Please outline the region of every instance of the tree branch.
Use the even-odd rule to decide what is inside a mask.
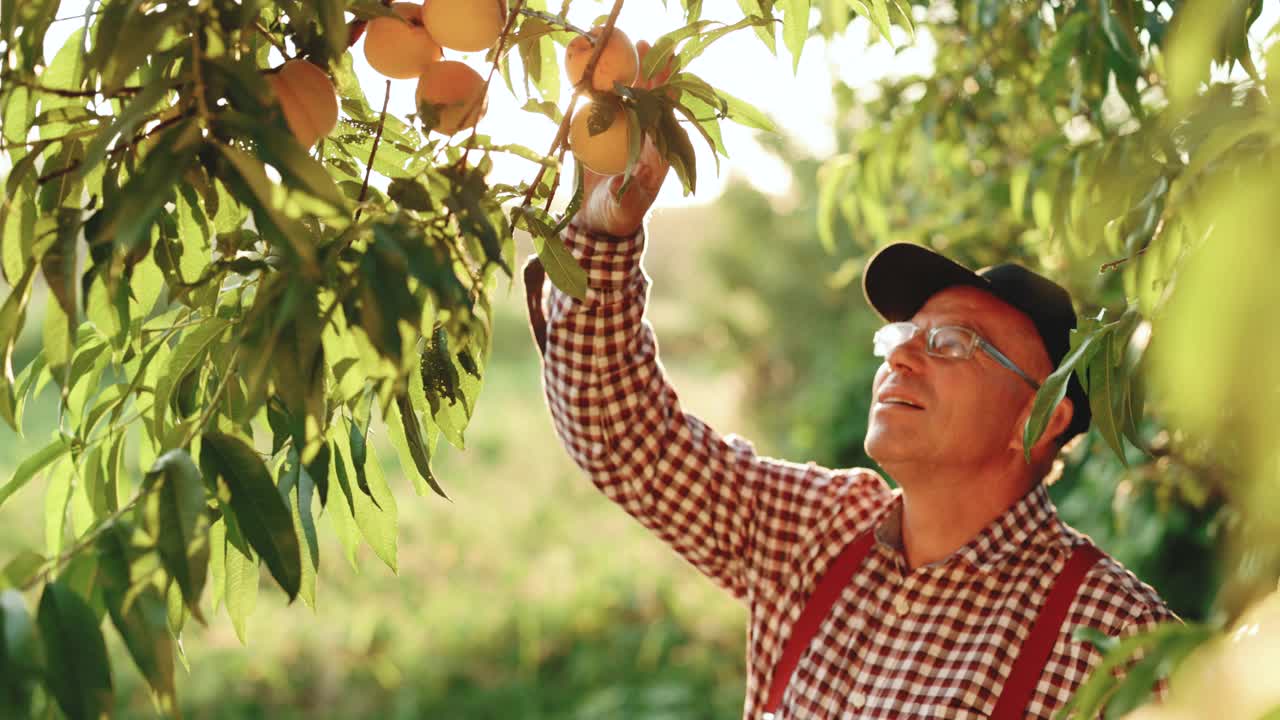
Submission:
[[[6,84],[10,83],[37,91],[61,97],[74,98],[84,97],[91,98],[100,95],[104,97],[113,97],[126,94],[130,95],[140,92],[143,88],[139,86],[124,86],[117,88],[115,92],[110,94],[103,93],[97,90],[75,90],[67,88],[56,88],[46,86],[11,75],[7,75],[3,78]]]
[[[112,156],[127,149],[190,116],[190,113],[183,113],[163,121],[144,133],[136,135],[126,144],[119,145],[108,152],[108,156]],[[60,177],[79,168],[82,162],[80,159],[60,169],[41,176],[36,180],[39,186],[49,181]]]
[[[520,8],[517,12],[526,16],[536,18],[541,20],[552,26],[561,28],[570,31],[587,38],[594,46],[597,41],[590,35],[588,30],[585,30],[569,22],[566,19],[548,12],[525,8]]]
[[[358,207],[354,216],[354,222],[358,222],[362,211],[362,204],[365,200],[376,154],[383,131],[391,89],[391,81],[387,79],[384,99],[378,125],[373,142],[360,193],[357,202]]]

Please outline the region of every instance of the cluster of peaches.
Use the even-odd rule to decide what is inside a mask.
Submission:
[[[449,136],[475,126],[487,109],[486,83],[479,73],[463,62],[444,59],[444,49],[462,52],[488,51],[501,35],[507,21],[506,0],[428,0],[424,3],[396,2],[390,6],[397,16],[371,19],[365,30],[364,54],[372,69],[391,79],[417,79],[416,101],[435,110],[432,130]],[[319,66],[295,58],[268,76],[292,132],[304,146],[311,146],[335,128],[339,109],[332,82]],[[626,86],[636,83],[640,61],[635,47],[623,31],[613,28],[597,60],[590,82],[584,82],[587,67],[604,28],[596,27],[586,36],[577,36],[566,48],[564,64],[569,80],[581,91],[590,92],[596,99],[608,101],[616,83]],[[612,113],[613,121],[605,128],[591,128],[592,103],[586,103],[571,118],[568,143],[578,160],[601,175],[622,173],[627,165],[630,134],[629,124],[621,113]]]

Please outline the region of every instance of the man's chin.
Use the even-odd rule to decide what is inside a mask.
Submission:
[[[873,424],[869,429],[864,442],[864,450],[870,458],[883,467],[911,456],[910,449],[906,447],[905,438],[901,437],[901,433],[894,433],[885,428]]]

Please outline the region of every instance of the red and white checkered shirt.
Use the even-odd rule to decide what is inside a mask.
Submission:
[[[660,366],[654,333],[643,317],[649,282],[640,265],[644,234],[618,240],[569,230],[564,240],[588,273],[588,298],[579,302],[546,283],[542,303],[547,325],[543,380],[554,424],[570,454],[600,489],[706,575],[748,605],[750,619],[744,718],[760,718],[773,668],[811,589],[845,545],[870,528],[878,540],[798,661],[777,718],[983,718],[991,714],[1023,640],[1073,547],[1090,540],[1060,521],[1044,487],[1037,487],[949,558],[911,571],[899,550],[900,495],[867,469],[836,470],[762,457],[743,438],[721,436],[684,410]],[[1028,707],[1028,717],[1048,717],[1065,703],[1101,657],[1092,645],[1073,639],[1072,630],[1085,625],[1112,636],[1129,635],[1174,617],[1156,593],[1113,559],[1105,557],[1086,575]]]

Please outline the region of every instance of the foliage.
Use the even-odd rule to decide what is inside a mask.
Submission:
[[[396,564],[397,504],[368,437],[381,422],[417,492],[446,494],[430,463],[440,437],[462,449],[492,346],[492,293],[515,264],[514,229],[529,230],[554,282],[576,296],[585,292],[584,277],[558,238],[581,198],[552,215],[576,91],[562,114],[556,48],[574,36],[566,12],[551,16],[540,0],[517,0],[487,61],[511,91],[533,113],[561,120],[556,140],[546,152],[495,143],[473,130],[453,138],[431,135],[446,109],[423,102],[409,122],[373,109],[353,72],[349,48],[372,18],[393,14],[384,4],[363,0],[165,3],[90,2],[83,22],[51,59],[43,54],[59,1],[5,4],[0,20],[5,200],[0,208],[0,273],[11,288],[0,309],[0,416],[20,433],[27,401],[52,385],[59,393],[58,429],[0,488],[0,503],[45,473],[46,551],[25,551],[6,563],[3,603],[5,703],[22,711],[44,700],[70,717],[95,717],[110,705],[114,684],[100,626],[108,615],[164,712],[176,710],[174,671],[184,624],[223,604],[241,637],[257,597],[259,567],[264,567],[289,598],[314,604],[320,553],[314,516],[328,514],[350,558],[361,539],[394,571]],[[697,183],[689,125],[721,154],[720,120],[770,128],[762,113],[700,80],[687,66],[711,43],[730,32],[755,29],[770,47],[779,24],[786,46],[797,56],[808,31],[809,3],[782,2],[779,23],[772,0],[745,1],[741,19],[704,20],[700,2],[688,0],[687,25],[658,40],[646,71],[670,58],[675,74],[662,89],[614,88],[632,130],[631,165],[643,133],[654,141],[690,193]],[[292,58],[304,58],[329,73],[341,103],[341,123],[312,150],[295,141],[287,114],[306,100],[279,101],[271,73]],[[40,282],[49,288],[40,353],[22,369],[13,366],[14,349]],[[526,158],[538,167],[531,181],[508,186],[488,180],[495,152]],[[886,0],[870,0],[859,12],[883,20]],[[617,0],[603,28],[607,38],[622,4]]]

